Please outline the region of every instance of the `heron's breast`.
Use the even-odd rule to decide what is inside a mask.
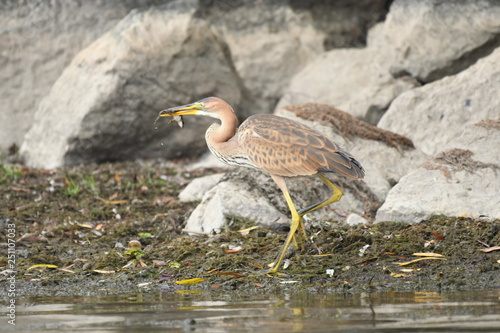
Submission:
[[[212,146],[213,145],[208,144],[209,149],[218,159],[224,163],[229,165],[240,166],[255,168],[258,168],[247,155],[241,154],[236,154],[228,155],[222,154]]]

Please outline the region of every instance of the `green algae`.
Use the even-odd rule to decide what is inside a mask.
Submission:
[[[159,289],[175,290],[180,288],[175,281],[197,277],[206,278],[195,287],[206,291],[275,292],[299,289],[315,292],[390,290],[441,290],[498,288],[500,284],[500,251],[480,252],[487,246],[500,245],[500,221],[487,221],[479,218],[435,216],[419,223],[411,224],[392,222],[353,226],[349,226],[333,221],[323,221],[307,228],[312,241],[301,251],[289,248],[286,258],[287,268],[280,271],[284,274],[271,277],[263,273],[278,253],[286,237],[286,233],[260,227],[245,234],[238,231],[255,225],[253,221],[233,215],[226,216],[226,227],[218,235],[187,235],[181,231],[197,203],[182,203],[177,199],[179,191],[193,178],[220,170],[185,172],[181,166],[163,161],[149,161],[140,163],[126,162],[71,167],[48,171],[31,169],[18,165],[3,164],[0,168],[1,225],[15,224],[17,285],[19,295],[57,294],[65,295],[124,293]],[[423,260],[402,269],[395,264],[414,259],[417,252],[435,252],[443,255],[446,260]],[[140,252],[129,251],[128,244],[132,240],[140,240]],[[59,269],[29,268],[37,264],[56,264]],[[7,253],[0,253],[0,270],[6,270]],[[4,226],[0,237],[4,243],[8,232]],[[6,277],[0,277],[0,284],[6,283]]]

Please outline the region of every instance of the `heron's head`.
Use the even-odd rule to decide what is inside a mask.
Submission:
[[[180,116],[189,115],[203,115],[208,116],[219,119],[221,118],[220,113],[229,110],[233,112],[232,108],[223,100],[219,98],[215,97],[209,97],[196,102],[185,105],[174,107],[160,111],[159,117]]]

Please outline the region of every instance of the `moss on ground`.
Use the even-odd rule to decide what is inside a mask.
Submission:
[[[349,226],[326,220],[323,229],[311,226],[308,231],[313,243],[306,244],[304,252],[289,250],[285,274],[271,277],[260,273],[275,257],[287,235],[259,227],[245,235],[237,230],[254,226],[252,221],[235,216],[226,216],[229,225],[220,235],[183,235],[182,230],[196,203],[183,203],[178,200],[178,192],[193,178],[213,171],[209,170],[186,173],[180,165],[158,160],[138,163],[130,162],[72,167],[48,171],[31,169],[18,165],[0,164],[0,207],[1,243],[6,243],[10,226],[15,225],[17,295],[78,295],[141,292],[156,290],[203,289],[217,291],[237,290],[243,292],[276,292],[298,288],[315,292],[379,290],[428,290],[487,289],[500,287],[500,251],[480,252],[487,246],[500,246],[500,221],[487,221],[472,218],[436,216],[417,224],[389,223]],[[411,255],[420,252],[435,252],[443,255],[446,260],[423,260],[407,266],[396,265],[419,257]],[[0,254],[0,272],[10,268],[6,246]],[[179,285],[174,282],[199,277],[205,280],[196,285]],[[128,245],[136,239],[142,245],[135,250]],[[7,282],[7,275],[0,275],[1,289]],[[43,267],[48,264],[58,266],[54,268]]]

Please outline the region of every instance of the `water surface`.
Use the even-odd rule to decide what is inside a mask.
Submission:
[[[274,332],[500,332],[500,290],[486,291],[466,291],[446,293],[428,292],[398,292],[346,294],[313,294],[305,292],[286,293],[274,295],[250,295],[226,294],[220,291],[192,291],[185,294],[173,292],[134,295],[78,297],[41,297],[18,300],[16,326],[8,325],[4,316],[0,325],[3,331],[23,332],[27,331],[50,332],[141,332]]]

